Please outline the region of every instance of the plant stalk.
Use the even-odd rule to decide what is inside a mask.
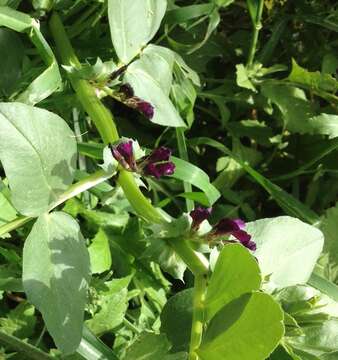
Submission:
[[[263,12],[264,4],[264,0],[259,0],[259,2],[255,21],[253,21],[253,32],[252,36],[251,45],[247,62],[247,67],[249,67],[253,64],[255,55],[257,48],[257,44],[259,36],[259,33],[262,28],[262,23],[261,21]]]
[[[190,345],[189,352],[189,360],[198,360],[199,358],[196,352],[200,345],[202,340],[203,330],[205,320],[204,311],[204,302],[207,285],[207,279],[206,275],[199,275],[195,277],[194,291],[193,300],[193,319],[192,324]]]

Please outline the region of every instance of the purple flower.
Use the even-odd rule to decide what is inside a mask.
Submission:
[[[157,178],[158,179],[163,176],[168,176],[173,174],[175,170],[175,166],[172,162],[169,162],[165,163],[157,163],[159,164],[154,163],[150,163],[145,166],[143,170],[144,174],[149,176],[153,176]]]
[[[201,223],[209,217],[212,211],[212,208],[208,208],[198,207],[196,208],[190,212],[190,215],[193,221],[192,222],[191,228],[194,230],[198,230],[199,227]]]
[[[113,156],[125,169],[135,171],[136,169],[136,165],[133,150],[133,143],[130,139],[130,141],[121,142],[117,145],[110,145],[110,148]]]
[[[175,170],[175,166],[173,162],[169,161],[171,154],[171,150],[165,147],[160,147],[153,150],[149,155],[142,158],[138,163],[144,174],[156,177],[158,180],[162,176],[167,176],[173,174]]]
[[[244,230],[245,226],[245,222],[240,219],[230,219],[224,218],[219,221],[213,228],[212,234],[216,236],[220,236],[231,235],[235,237],[242,245],[251,250],[256,250],[256,246],[255,242],[251,240],[251,236]]]
[[[120,86],[120,92],[124,94],[126,98],[130,98],[134,96],[134,91],[130,84],[127,83]]]
[[[137,98],[138,100],[136,104],[136,109],[143,114],[146,118],[151,119],[153,118],[154,114],[154,107],[149,103],[143,100]]]
[[[128,106],[138,111],[143,114],[146,118],[151,119],[153,118],[154,114],[154,109],[153,105],[146,101],[136,96],[134,96],[134,91],[130,84],[127,83],[120,86],[120,100]]]

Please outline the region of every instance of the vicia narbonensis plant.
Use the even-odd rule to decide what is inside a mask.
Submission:
[[[0,50],[7,43],[8,59],[0,76],[0,158],[2,169],[0,196],[0,253],[4,261],[0,266],[1,313],[0,336],[4,354],[14,350],[25,358],[41,359],[77,357],[88,359],[156,360],[235,360],[334,359],[337,353],[338,315],[334,245],[328,245],[323,255],[324,236],[319,227],[333,236],[335,208],[322,220],[308,205],[316,201],[310,192],[304,204],[295,195],[299,190],[299,183],[292,183],[294,195],[290,194],[263,175],[278,156],[282,160],[290,158],[289,142],[294,145],[293,132],[315,136],[337,136],[333,125],[337,83],[333,75],[309,72],[294,61],[288,79],[271,79],[271,74],[288,69],[278,64],[266,67],[289,21],[319,23],[317,15],[288,15],[277,20],[267,44],[259,54],[264,0],[242,2],[221,0],[184,2],[163,0],[35,1],[5,1],[0,7]],[[227,12],[247,29],[250,24],[253,28],[228,39]],[[305,91],[328,102],[327,113],[319,113],[320,104],[309,104]],[[250,46],[237,47],[223,54],[222,45],[250,39]],[[283,125],[280,134],[266,125],[270,116]],[[310,162],[310,167],[336,147],[336,142],[330,142],[321,155]],[[226,57],[236,69],[230,77],[223,77]],[[266,9],[274,22],[275,3],[266,1]],[[330,58],[322,67],[330,72],[338,64]],[[297,171],[275,177],[281,181],[300,175]],[[272,198],[287,215],[272,217],[280,214],[270,203]],[[262,188],[272,197],[258,202]],[[328,17],[324,25],[331,31],[335,26]],[[311,185],[315,189],[321,175],[315,176]],[[301,115],[308,116],[300,126],[296,121]],[[204,29],[208,29],[196,44],[196,39]]]

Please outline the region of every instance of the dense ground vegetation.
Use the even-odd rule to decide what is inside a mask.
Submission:
[[[0,0],[0,359],[18,359],[227,360],[338,360],[338,112],[338,3],[331,0]]]

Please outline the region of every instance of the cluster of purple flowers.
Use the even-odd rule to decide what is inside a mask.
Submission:
[[[213,239],[219,237],[232,235],[234,237],[244,246],[252,251],[256,251],[256,243],[251,240],[251,236],[245,230],[245,222],[240,219],[233,219],[223,218],[217,223],[207,235],[208,239]],[[212,209],[206,208],[198,207],[189,213],[193,221],[191,227],[193,230],[197,231],[201,223],[209,217],[211,213]]]
[[[171,150],[163,146],[155,149],[148,155],[136,160],[134,156],[133,143],[130,139],[129,141],[121,142],[116,145],[109,145],[113,156],[119,163],[122,167],[129,171],[137,172],[143,175],[149,176],[153,176],[158,179],[163,176],[171,175],[175,172],[175,167],[174,163],[170,161],[171,154]]]

